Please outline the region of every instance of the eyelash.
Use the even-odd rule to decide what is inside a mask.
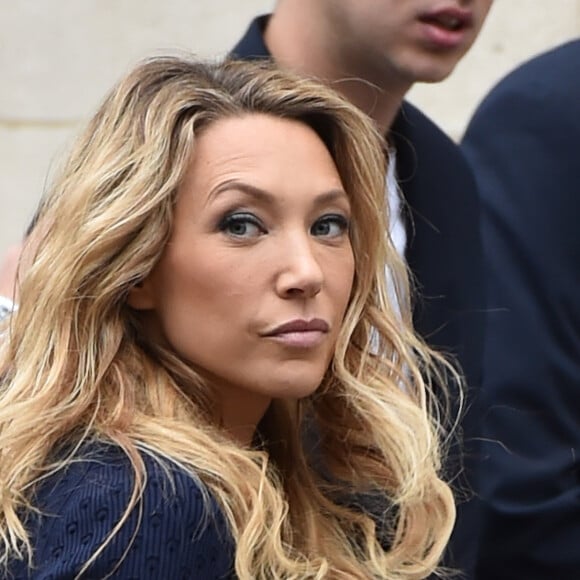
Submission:
[[[339,230],[337,234],[330,236],[323,236],[328,237],[336,238],[341,236],[349,231],[350,223],[347,217],[343,215],[339,214],[328,214],[318,219],[313,225],[310,230],[312,232],[314,228],[318,225],[323,224],[334,224],[338,226]]]
[[[224,216],[220,221],[218,225],[218,230],[235,238],[257,237],[267,233],[267,229],[259,219],[253,213],[238,212],[236,213],[230,213]],[[320,237],[329,238],[337,238],[348,232],[350,228],[350,221],[346,216],[339,214],[327,214],[317,219],[311,227],[309,232],[313,235],[317,235],[314,231],[317,226],[330,224],[337,225],[339,230],[337,233],[329,235],[321,234]],[[248,224],[256,228],[258,231],[257,235],[248,236],[246,232],[242,233],[236,233],[232,231],[232,227],[238,225],[248,225]]]
[[[241,238],[248,237],[247,235],[233,232],[230,228],[236,225],[247,225],[249,224],[255,227],[259,231],[258,235],[262,235],[266,233],[266,229],[258,218],[254,215],[250,213],[243,213],[239,212],[237,213],[231,213],[224,216],[221,220],[218,227],[220,231],[236,238]],[[250,236],[253,237],[258,237],[256,236]]]

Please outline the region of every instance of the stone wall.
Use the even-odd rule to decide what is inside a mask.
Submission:
[[[192,50],[203,56],[225,53],[240,35],[253,15],[270,10],[275,0],[57,0],[0,0],[0,254],[11,243],[19,239],[44,189],[47,175],[69,142],[80,122],[86,119],[115,80],[142,56],[156,52]],[[449,80],[438,85],[415,87],[409,97],[435,119],[456,139],[460,136],[470,114],[485,91],[509,69],[534,54],[577,35],[580,31],[580,0],[495,0],[490,17],[475,47]]]

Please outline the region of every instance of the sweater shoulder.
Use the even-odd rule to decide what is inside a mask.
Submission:
[[[142,454],[146,474],[142,493],[132,509],[128,512],[135,484],[135,476],[129,459],[119,450],[113,447],[104,446],[89,451],[52,477],[39,488],[35,502],[42,512],[32,529],[35,569],[21,578],[74,578],[92,556],[97,555],[87,570],[88,577],[133,578],[228,578],[231,565],[231,547],[226,525],[215,502],[195,477],[174,464]]]

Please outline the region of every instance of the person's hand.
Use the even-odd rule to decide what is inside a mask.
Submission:
[[[18,265],[23,246],[21,244],[17,244],[10,247],[3,256],[0,262],[0,295],[8,298],[14,301],[16,294],[16,277]]]

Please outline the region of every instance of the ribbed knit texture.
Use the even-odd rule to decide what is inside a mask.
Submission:
[[[151,458],[143,456],[147,470],[147,482],[142,499],[123,526],[89,569],[82,575],[82,579],[165,580],[213,580],[233,578],[233,550],[224,521],[215,503],[206,508],[198,483],[180,469],[171,466],[169,475]],[[34,568],[30,570],[24,562],[14,562],[9,569],[16,580],[72,580],[109,534],[124,512],[130,497],[134,479],[129,461],[119,450],[111,446],[104,446],[48,480],[39,490],[35,504],[41,508],[43,516],[33,520],[30,527],[34,548]]]

